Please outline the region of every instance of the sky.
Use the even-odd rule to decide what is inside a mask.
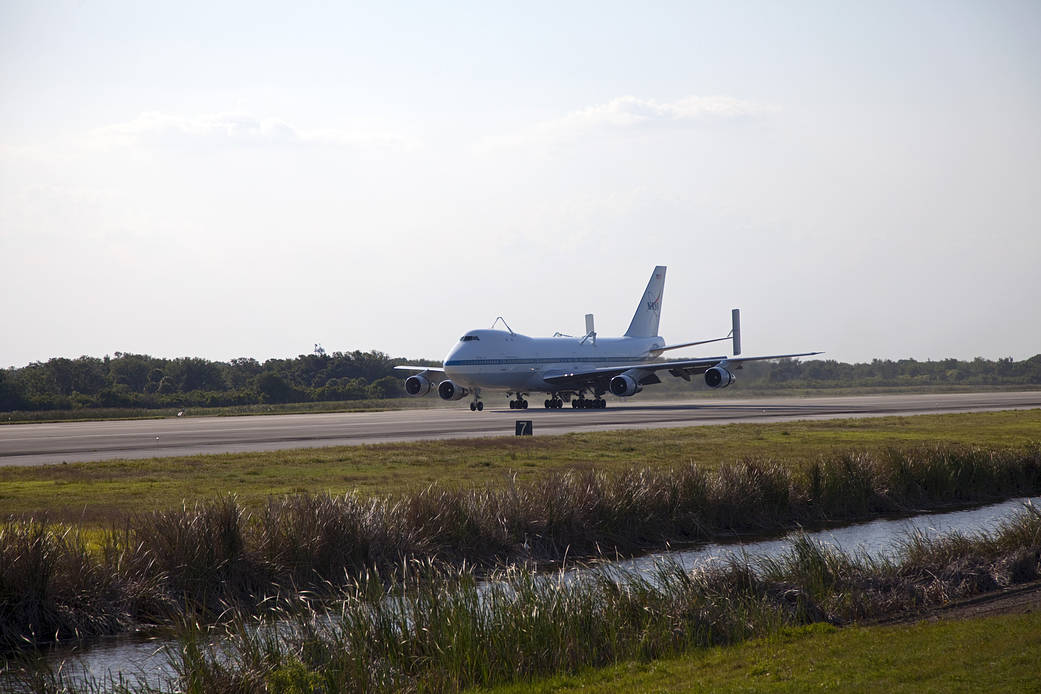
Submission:
[[[660,334],[675,343],[724,335],[733,307],[741,307],[745,355],[818,350],[837,360],[1030,357],[1041,352],[1041,8],[1037,0],[970,2],[546,2],[500,3],[28,2],[0,0],[0,368],[66,357],[126,352],[214,359],[292,357],[321,344],[327,351],[378,350],[393,356],[441,359],[467,329],[491,326],[498,315],[525,335],[582,334],[584,313],[594,313],[600,336],[624,333],[654,265],[668,265]]]

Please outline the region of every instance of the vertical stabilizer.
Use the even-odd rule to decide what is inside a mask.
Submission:
[[[666,271],[666,266],[657,266],[652,273],[642,298],[638,306],[625,336],[630,337],[653,337],[658,336],[659,323]]]

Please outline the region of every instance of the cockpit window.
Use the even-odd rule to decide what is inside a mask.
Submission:
[[[466,335],[459,339],[462,342],[476,341],[480,339],[478,336],[474,335]]]

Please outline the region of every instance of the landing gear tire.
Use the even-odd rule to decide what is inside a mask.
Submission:
[[[483,402],[477,401],[476,406],[477,411],[483,411],[484,407]]]
[[[471,411],[476,411],[477,407],[475,403],[470,403],[470,407]]]

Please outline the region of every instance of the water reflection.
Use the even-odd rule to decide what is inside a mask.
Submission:
[[[881,558],[894,557],[899,547],[899,542],[913,532],[919,532],[929,537],[955,532],[968,533],[989,532],[997,529],[1001,522],[1012,516],[1028,502],[1041,506],[1041,497],[1024,497],[978,508],[940,513],[931,513],[896,519],[883,519],[807,533],[808,537],[851,553],[861,553]],[[707,544],[692,550],[655,553],[628,560],[613,562],[609,565],[620,570],[650,576],[656,564],[667,558],[688,570],[708,562],[724,560],[733,554],[746,554],[750,556],[776,556],[788,547],[786,537],[751,542],[719,543]]]

